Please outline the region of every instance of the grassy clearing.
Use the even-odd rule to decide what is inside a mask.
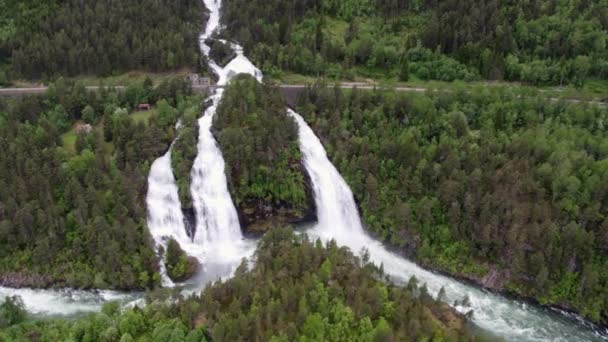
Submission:
[[[76,122],[69,131],[61,135],[62,146],[69,154],[74,155],[77,153],[76,148],[76,142],[78,135],[76,131],[76,128],[80,122]],[[111,156],[114,150],[114,146],[112,142],[104,142],[104,151],[107,156]],[[103,136],[104,124],[102,121],[93,127],[94,132],[99,135]],[[147,118],[144,123],[147,125]],[[144,120],[142,116],[141,120]],[[138,120],[134,118],[136,121]]]
[[[133,120],[137,123],[143,122],[146,125],[150,124],[149,123],[149,119],[158,112],[157,111],[157,110],[153,108],[153,109],[145,111],[141,111],[135,112],[130,115]]]
[[[182,71],[163,73],[151,73],[138,71],[134,71],[119,75],[106,77],[86,76],[80,76],[72,79],[79,82],[80,82],[86,86],[98,86],[102,85],[107,86],[128,86],[135,83],[141,83],[148,77],[152,80],[154,85],[159,85],[162,81],[177,76],[184,76],[190,72],[189,70],[182,70]]]
[[[176,72],[156,73],[152,73],[140,71],[133,71],[123,74],[105,77],[100,77],[92,75],[84,75],[67,79],[79,82],[86,86],[128,86],[135,83],[142,83],[149,76],[155,86],[167,79],[178,76],[185,76],[192,71],[188,70],[181,70]],[[38,80],[12,80],[10,87],[15,88],[31,88],[47,86],[50,82]]]
[[[61,136],[62,145],[64,149],[65,149],[72,154],[76,154],[76,150],[75,145],[77,137],[76,131],[74,127],[67,132],[62,135]]]

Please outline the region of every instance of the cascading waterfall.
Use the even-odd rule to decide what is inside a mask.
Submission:
[[[311,177],[318,214],[318,223],[308,233],[325,241],[333,239],[340,245],[347,246],[356,253],[365,248],[369,252],[370,260],[378,265],[383,265],[384,271],[393,278],[396,283],[404,284],[414,275],[420,283],[426,284],[430,294],[436,296],[443,286],[445,292],[445,301],[459,311],[464,313],[473,309],[473,323],[499,336],[510,340],[523,341],[584,341],[601,340],[605,338],[598,333],[563,316],[535,306],[528,305],[520,301],[507,299],[503,297],[425,270],[404,258],[387,250],[382,244],[365,233],[362,226],[352,192],[328,158],[322,144],[301,116],[289,109],[289,114],[297,121],[299,128],[299,138],[305,166]],[[470,300],[470,306],[454,305],[455,301],[461,301],[466,295]]]
[[[199,120],[199,131],[198,154],[195,160],[191,174],[191,191],[197,219],[197,225],[194,237],[194,243],[201,248],[203,255],[202,261],[204,270],[201,275],[203,283],[232,274],[242,259],[251,255],[255,248],[254,242],[245,240],[242,234],[238,216],[235,206],[232,201],[227,185],[227,180],[224,170],[225,164],[221,152],[211,131],[212,122],[218,104],[221,98],[222,91],[218,90],[217,94],[211,97],[212,104]]]
[[[243,239],[234,206],[227,190],[226,179],[223,173],[223,159],[210,130],[215,109],[221,98],[222,92],[218,91],[211,99],[214,105],[206,111],[200,121],[199,153],[192,172],[193,178],[192,191],[198,222],[193,242],[187,235],[175,180],[171,167],[171,150],[154,162],[151,168],[148,183],[148,192],[146,200],[148,207],[148,225],[157,247],[165,247],[168,237],[174,238],[185,252],[202,262],[204,269],[188,287],[190,291],[197,291],[208,282],[231,274],[243,258],[251,255],[255,248],[255,241],[248,241]],[[47,290],[37,289],[15,289],[0,286],[0,300],[8,296],[21,295],[28,312],[38,315],[71,315],[81,312],[92,312],[99,311],[104,301],[117,300],[126,303],[138,303],[143,295],[138,292],[126,293],[111,291]],[[237,55],[229,64],[222,68],[210,59],[210,66],[218,75],[220,85],[225,85],[231,78],[240,73],[247,73],[261,81],[263,75],[243,54],[242,48],[235,44],[231,44]],[[207,27],[200,38],[201,51],[208,56],[210,48],[203,42],[215,32],[219,25],[221,0],[203,0],[209,12]],[[163,261],[160,265],[163,286],[173,286],[172,282],[166,275]],[[204,164],[210,160],[219,168],[209,168]],[[223,226],[226,222],[232,222],[227,226]]]
[[[187,235],[182,208],[179,198],[178,189],[172,169],[171,164],[171,157],[172,147],[166,153],[166,154],[156,160],[152,165],[148,179],[148,189],[146,201],[148,212],[148,228],[158,248],[166,249],[167,243],[169,238],[175,239],[187,252],[192,253],[191,242]],[[165,288],[175,286],[166,273],[165,264],[161,259],[160,266],[162,284]]]
[[[204,284],[222,277],[230,276],[243,259],[252,255],[255,249],[255,241],[245,240],[242,233],[236,208],[229,193],[225,171],[225,163],[218,145],[212,133],[211,129],[215,112],[224,92],[219,88],[214,95],[209,98],[211,105],[207,108],[198,122],[199,126],[199,137],[197,147],[198,152],[191,174],[191,191],[197,222],[193,243],[200,248],[202,254],[201,259],[204,271],[199,274],[198,283]],[[262,74],[243,54],[242,48],[236,44],[232,44],[237,56],[222,68],[209,58],[210,67],[214,70],[219,79],[218,85],[226,85],[232,77],[242,73],[249,74],[261,81]],[[210,12],[207,28],[200,38],[201,50],[205,55],[209,57],[210,48],[205,42],[215,31],[219,25],[219,9],[222,3],[218,0],[205,0],[205,4]]]
[[[190,290],[198,290],[207,283],[222,277],[230,276],[244,257],[250,256],[255,248],[255,242],[247,241],[243,238],[237,212],[228,190],[223,157],[211,130],[214,115],[224,90],[218,90],[209,99],[212,105],[206,109],[199,121],[199,134],[197,146],[197,154],[191,173],[191,191],[196,218],[196,227],[192,239],[187,235],[175,180],[171,167],[171,149],[153,164],[149,179],[149,188],[147,201],[149,213],[148,226],[158,246],[166,247],[168,238],[174,238],[186,253],[197,258],[203,267],[203,271],[190,281]],[[219,77],[218,85],[226,85],[233,76],[242,73],[247,73],[261,80],[262,74],[243,54],[242,48],[236,44],[230,43],[238,55],[223,68],[210,59],[208,64]],[[221,1],[205,0],[205,4],[210,11],[207,27],[200,37],[201,52],[209,57],[210,47],[204,42],[210,38],[219,26],[219,12]],[[173,282],[166,276],[165,265],[160,263],[163,286],[173,286]]]

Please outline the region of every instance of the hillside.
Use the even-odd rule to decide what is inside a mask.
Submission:
[[[608,108],[602,101],[608,94],[608,1],[392,0],[48,0],[0,0],[0,87],[17,87],[0,93],[0,340],[171,341],[479,341],[478,333],[513,340],[590,340],[608,337]],[[193,87],[191,72],[221,83]],[[290,112],[281,93],[289,94]]]
[[[608,81],[608,6],[605,2],[589,1],[563,2],[540,0],[521,2],[508,2],[496,0],[441,1],[339,0],[225,0],[223,20],[227,27],[226,35],[242,43],[248,55],[268,76],[279,77],[285,72],[345,79],[360,77],[379,79],[395,79],[406,81],[410,78],[425,80],[461,80],[470,81],[480,79],[519,81],[537,85],[559,85],[570,84],[581,86],[588,78]]]
[[[223,96],[214,119],[214,130],[226,162],[226,171],[232,196],[238,209],[243,229],[250,233],[259,234],[280,226],[314,218],[315,211],[310,182],[301,161],[301,154],[298,143],[296,125],[292,118],[287,117],[285,104],[279,93],[271,86],[260,84],[251,77],[243,76],[231,82]]]
[[[357,91],[348,92],[316,86],[301,98],[299,108],[323,139],[335,164],[348,181],[360,205],[368,230],[424,265],[474,280],[481,285],[537,299],[542,303],[558,305],[572,309],[597,322],[608,322],[608,300],[605,295],[608,290],[608,220],[608,182],[606,128],[603,123],[608,117],[607,108],[551,103],[535,97],[524,98],[493,92],[419,95],[387,92]]]
[[[204,7],[202,1],[196,0],[177,1],[133,0],[121,1],[119,7],[115,2],[106,0],[96,1],[41,1],[29,0],[25,1],[7,0],[0,5],[0,85],[10,78],[40,79],[82,75],[106,76],[133,70],[158,71],[178,70],[183,68],[200,69],[200,54],[197,38],[204,25]]]
[[[44,96],[17,98],[0,102],[0,147],[4,152],[0,156],[0,282],[6,286],[141,289],[159,285],[158,262],[146,224],[145,197],[150,164],[166,151],[175,134],[173,128],[182,111],[196,105],[197,100],[181,89],[181,81],[169,82],[153,90],[140,84],[131,86],[124,93],[108,90],[88,92],[80,85],[58,80]],[[129,115],[134,104],[142,101],[158,103],[157,110],[146,115]],[[82,129],[87,122],[91,125],[91,132]]]

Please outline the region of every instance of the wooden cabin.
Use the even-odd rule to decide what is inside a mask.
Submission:
[[[137,106],[137,110],[140,111],[146,111],[151,109],[151,105],[146,103],[144,104],[140,104]]]
[[[87,134],[91,133],[93,129],[91,125],[89,124],[81,123],[77,123],[79,124],[76,124],[75,130],[77,134]]]

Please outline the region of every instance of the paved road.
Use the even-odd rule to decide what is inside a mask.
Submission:
[[[446,89],[432,89],[421,87],[396,86],[387,88],[397,91],[406,92],[417,92],[419,93],[432,91],[435,92],[443,92],[450,93],[454,90]],[[547,97],[549,100],[557,102],[560,101],[564,101],[570,103],[585,103],[604,106],[608,105],[608,102],[604,101],[590,100],[577,99],[569,98]],[[378,88],[382,88],[381,86],[368,83],[346,82],[340,84],[340,87],[344,89],[350,89],[354,88],[366,90],[372,90]],[[285,84],[278,87],[285,89],[302,89],[306,87],[306,85],[293,85]],[[333,85],[329,84],[327,85],[330,87]],[[541,93],[545,91],[540,90]]]
[[[48,87],[36,87],[32,88],[0,88],[0,96],[21,96],[31,94],[40,94],[45,93]],[[436,90],[422,87],[415,87],[399,86],[390,88],[396,91],[405,92],[415,92],[419,93],[431,91],[453,92],[449,89]],[[379,86],[367,83],[349,82],[340,83],[340,87],[344,89],[350,89],[355,88],[366,90],[371,90],[379,87]],[[608,102],[602,101],[560,98],[554,97],[547,98],[552,101],[565,101],[571,103],[585,103],[604,106],[608,105]],[[307,87],[307,85],[297,84],[283,84],[278,86],[283,89],[303,89]],[[202,91],[207,91],[211,87],[204,86],[195,86],[193,90]],[[101,88],[98,86],[89,86],[85,89],[92,91],[96,91]],[[125,89],[125,86],[115,86],[114,89]],[[213,88],[223,88],[223,86],[210,86]],[[332,86],[330,83],[328,86]]]
[[[41,94],[45,93],[48,89],[48,87],[33,87],[31,88],[0,88],[0,96],[19,96],[37,94]],[[98,86],[87,86],[86,89],[92,91],[96,91],[101,88]],[[112,88],[119,89],[125,89],[125,86],[116,86]]]

